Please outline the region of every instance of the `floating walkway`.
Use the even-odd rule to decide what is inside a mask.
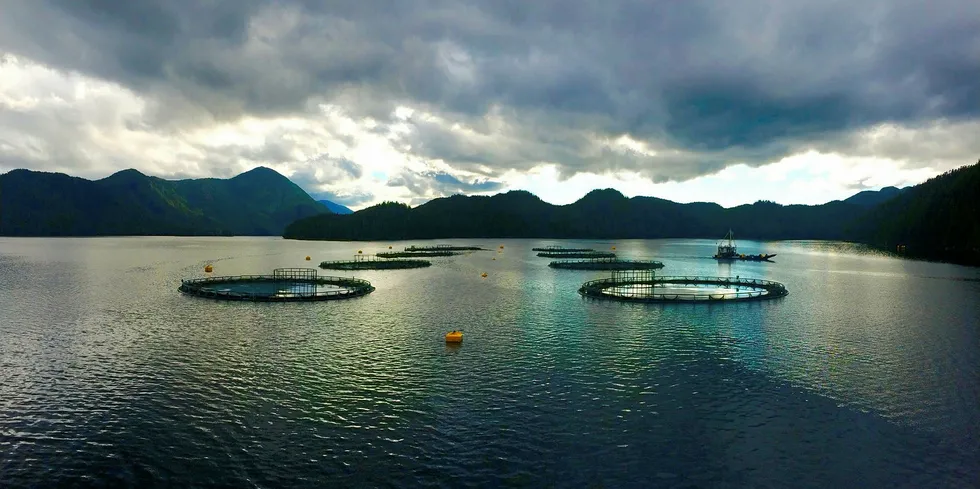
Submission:
[[[592,248],[565,248],[560,246],[552,245],[553,246],[539,247],[532,248],[532,251],[546,252],[553,253],[561,253],[584,252],[589,252],[596,251]]]
[[[411,252],[407,251],[397,252],[384,252],[375,254],[377,257],[386,259],[393,258],[433,257],[439,257],[454,256],[464,254],[460,251],[438,250],[431,250],[427,251],[419,251]]]
[[[210,299],[234,301],[269,302],[307,302],[346,299],[363,296],[375,290],[371,283],[361,278],[318,276],[316,269],[294,268],[274,269],[273,275],[250,275],[215,277],[182,280],[179,291],[185,294]]]
[[[429,267],[432,263],[428,260],[414,259],[387,259],[375,257],[365,257],[358,255],[354,260],[342,261],[327,261],[321,262],[319,266],[321,269],[344,270],[377,270],[400,269],[409,269]]]
[[[578,292],[585,297],[634,302],[716,302],[762,300],[771,299],[787,296],[789,292],[782,283],[758,279],[743,279],[736,277],[664,276],[657,277],[653,271],[614,271],[610,278],[594,280],[584,283]]]
[[[594,251],[572,252],[562,251],[564,252],[542,252],[537,254],[538,257],[555,258],[586,258],[590,259],[603,258],[615,258],[616,254],[612,252]]]
[[[472,246],[464,246],[442,245],[437,245],[433,246],[411,246],[404,248],[404,252],[417,252],[440,251],[477,251],[484,250],[484,248]]]
[[[651,270],[663,268],[664,264],[662,262],[649,260],[622,260],[614,257],[612,258],[594,258],[586,260],[566,260],[554,261],[549,264],[551,268],[571,270]]]

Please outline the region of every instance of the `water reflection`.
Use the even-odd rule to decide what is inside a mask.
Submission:
[[[554,270],[528,250],[547,242],[506,240],[505,250],[438,259],[428,269],[357,272],[378,290],[359,300],[309,304],[246,304],[206,301],[176,293],[181,278],[201,276],[203,263],[213,263],[219,275],[267,273],[274,268],[310,266],[306,254],[317,260],[345,259],[360,248],[373,254],[391,243],[313,243],[244,238],[125,238],[87,240],[0,240],[0,481],[6,487],[31,486],[95,475],[111,484],[144,485],[195,482],[216,485],[436,485],[465,480],[481,486],[605,485],[790,486],[866,485],[965,486],[976,480],[980,418],[976,318],[980,316],[980,277],[974,269],[899,260],[823,243],[746,243],[746,251],[779,252],[780,263],[720,263],[710,258],[715,240],[577,241],[560,244],[608,250],[614,244],[622,257],[663,260],[666,274],[765,278],[785,283],[792,295],[779,301],[723,304],[625,304],[581,299],[577,286],[608,273]],[[462,345],[445,344],[444,333],[455,328],[466,332]],[[496,248],[500,241],[454,240]]]

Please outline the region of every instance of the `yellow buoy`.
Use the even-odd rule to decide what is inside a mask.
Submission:
[[[362,250],[358,250],[357,254],[358,252],[358,254],[362,254]]]
[[[392,249],[392,245],[391,247],[389,244],[388,249]]]
[[[504,249],[504,245],[500,245],[499,248],[500,249]]]
[[[211,273],[213,270],[213,269],[212,265],[209,264],[204,267],[204,271],[207,273]]]
[[[612,250],[616,250],[616,246],[612,246],[611,248]]]
[[[482,273],[481,277],[485,278],[489,275],[485,272],[483,273]]]
[[[310,256],[306,256],[305,259],[306,261],[310,261],[311,259],[311,257]]]
[[[497,259],[494,257],[491,259],[495,261]]]
[[[450,332],[445,335],[445,339],[447,343],[460,343],[462,340],[462,331],[455,330]]]

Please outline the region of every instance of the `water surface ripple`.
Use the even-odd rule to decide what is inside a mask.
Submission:
[[[555,270],[529,249],[559,242],[530,240],[453,240],[503,250],[436,259],[427,269],[356,272],[378,287],[371,295],[347,301],[307,304],[237,304],[186,297],[175,292],[181,278],[201,276],[205,263],[213,263],[217,275],[268,273],[273,267],[300,266],[365,252],[425,243],[308,243],[262,238],[0,239],[0,487],[324,487],[976,487],[980,481],[980,272],[972,268],[900,260],[842,243],[810,242],[742,243],[745,253],[779,253],[775,263],[716,264],[710,240],[570,241],[559,244],[617,250],[622,257],[663,260],[667,275],[695,274],[762,278],[786,283],[791,296],[762,303],[649,305],[582,300],[576,287],[608,273]],[[445,345],[441,335],[456,327],[465,330],[462,346]]]

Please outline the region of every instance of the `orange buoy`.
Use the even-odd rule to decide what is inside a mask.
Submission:
[[[310,256],[306,256],[305,259],[306,261],[310,261],[311,259],[311,257]]]
[[[462,340],[462,331],[455,330],[450,332],[445,335],[445,341],[448,343],[460,343]]]
[[[392,245],[391,247],[389,244],[388,249],[392,249]]]
[[[485,278],[489,275],[485,272],[483,273],[482,273],[481,277]]]
[[[500,245],[499,248],[500,249],[504,249],[504,245]]]
[[[212,265],[209,264],[204,267],[204,271],[207,273],[211,273],[213,270],[213,269]]]

